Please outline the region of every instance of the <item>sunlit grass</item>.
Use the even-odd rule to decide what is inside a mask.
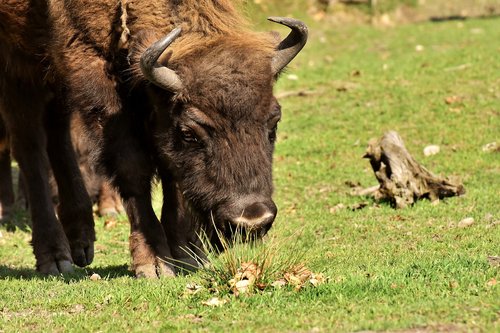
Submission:
[[[210,266],[195,273],[158,281],[136,280],[128,269],[128,223],[122,218],[112,227],[106,227],[103,219],[96,220],[97,240],[95,262],[87,269],[78,269],[72,278],[46,278],[35,274],[29,231],[22,219],[0,228],[0,331],[199,331],[252,332],[295,331],[348,332],[364,330],[404,330],[497,332],[500,328],[500,270],[487,261],[488,256],[500,256],[500,154],[484,152],[481,148],[487,143],[500,141],[500,66],[499,57],[500,22],[497,18],[459,22],[423,23],[384,29],[369,27],[324,26],[311,22],[310,42],[278,83],[276,92],[315,91],[312,95],[281,98],[283,117],[279,126],[274,168],[275,198],[279,211],[275,224],[262,244],[241,243],[220,255],[210,254]],[[351,196],[346,181],[357,182],[366,187],[377,183],[368,162],[362,159],[368,140],[390,129],[397,130],[416,159],[435,174],[460,177],[467,191],[465,196],[446,199],[436,205],[423,201],[398,212],[387,205],[375,205],[370,199],[367,208],[353,211],[347,207],[368,199]],[[297,289],[293,287],[275,288],[270,285],[296,264],[305,264],[313,272],[323,273],[328,279],[324,284]],[[236,295],[230,283],[248,261],[261,268],[263,291],[257,287],[250,293]],[[441,149],[439,154],[426,158],[421,151],[427,144],[438,144]],[[475,222],[467,228],[458,227],[459,221],[471,216]],[[213,296],[225,301],[218,306],[205,305]],[[451,96],[460,97],[460,103],[447,104],[446,99]],[[199,292],[191,293],[187,285],[203,285]],[[155,210],[160,212],[161,196],[155,195]],[[88,277],[96,271],[102,280],[92,281]],[[345,209],[332,210],[340,202]]]

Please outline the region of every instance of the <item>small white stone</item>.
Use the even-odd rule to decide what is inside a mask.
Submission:
[[[98,274],[97,273],[93,273],[90,277],[90,280],[93,281],[101,280],[101,276]]]
[[[439,153],[440,151],[440,147],[437,145],[430,145],[426,147],[425,147],[423,151],[424,155],[427,156],[435,155]]]

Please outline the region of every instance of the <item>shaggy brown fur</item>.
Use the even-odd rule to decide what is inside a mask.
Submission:
[[[56,84],[57,101],[65,101],[65,109],[78,110],[95,144],[93,151],[98,164],[108,175],[122,196],[131,225],[130,245],[133,268],[138,276],[174,275],[171,259],[187,261],[184,247],[192,247],[196,241],[194,232],[200,228],[213,232],[214,225],[229,236],[236,226],[259,236],[265,234],[274,220],[277,210],[272,198],[272,158],[276,127],[281,111],[271,91],[276,76],[271,67],[276,45],[271,35],[251,32],[246,21],[237,12],[232,2],[224,0],[146,0],[100,0],[91,2],[82,0],[49,0],[48,5],[50,32],[48,39],[48,59]],[[176,27],[182,27],[182,34],[167,50],[160,59],[161,63],[175,71],[182,81],[183,89],[177,92],[165,91],[147,81],[139,67],[139,60],[145,49]],[[151,206],[151,181],[157,171],[164,189],[164,200],[160,225]]]
[[[13,183],[11,171],[11,164],[10,151],[7,133],[3,122],[0,117],[0,221],[7,216],[14,203],[15,199],[13,187]]]
[[[71,270],[71,261],[81,265],[86,265],[92,261],[94,235],[91,205],[82,182],[71,146],[69,135],[69,117],[60,104],[61,99],[53,99],[58,92],[53,85],[54,80],[47,70],[49,64],[45,47],[51,38],[47,33],[50,29],[46,3],[42,1],[7,1],[0,2],[0,103],[0,111],[10,138],[12,152],[18,163],[25,179],[31,215],[33,220],[33,244],[38,270],[48,273],[56,273]],[[60,224],[57,220],[50,199],[50,188],[48,184],[48,176],[49,164],[52,165],[62,199],[59,211]]]

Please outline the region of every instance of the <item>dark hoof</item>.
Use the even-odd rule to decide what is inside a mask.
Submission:
[[[68,260],[56,260],[58,261],[53,261],[38,265],[37,269],[40,273],[50,275],[58,275],[68,273],[70,273],[74,271],[71,262]]]
[[[84,248],[85,247],[75,247],[71,249],[71,253],[73,261],[76,265],[80,267],[84,267],[89,265],[92,263],[94,256],[94,249],[93,242],[91,242],[89,246]]]

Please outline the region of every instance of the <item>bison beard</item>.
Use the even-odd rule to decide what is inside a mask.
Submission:
[[[300,21],[275,17],[269,20],[291,27],[291,34],[278,44],[271,34],[258,34],[247,29],[245,20],[236,12],[229,1],[192,0],[180,1],[130,1],[100,0],[91,2],[80,0],[64,1],[32,2],[24,0],[0,3],[0,66],[7,69],[0,82],[4,106],[0,108],[8,131],[11,135],[13,152],[27,181],[29,201],[38,203],[30,206],[33,222],[33,244],[38,270],[44,273],[67,272],[71,261],[83,267],[92,261],[94,236],[90,207],[69,142],[68,114],[78,111],[93,140],[95,159],[122,196],[131,227],[130,244],[132,267],[138,277],[175,276],[174,260],[190,264],[185,248],[197,251],[197,232],[214,227],[229,235],[237,227],[261,237],[271,227],[277,212],[272,196],[272,158],[277,124],[281,115],[280,108],[272,93],[272,87],[279,73],[305,45],[308,30]],[[48,208],[47,171],[49,162],[53,169],[61,197],[59,216],[63,229]],[[160,223],[151,206],[151,184],[155,173],[160,177],[164,195]],[[32,103],[21,97],[20,86],[32,93]],[[31,118],[29,129],[20,126],[27,114]],[[27,18],[35,14],[36,20]]]

